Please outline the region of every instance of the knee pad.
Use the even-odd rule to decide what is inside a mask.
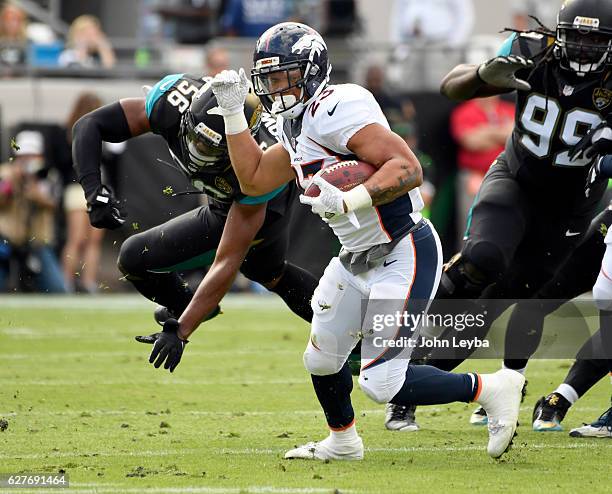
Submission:
[[[362,372],[359,377],[359,385],[362,390],[370,399],[379,404],[385,404],[389,402],[397,392],[397,390],[390,389],[378,380],[374,378],[367,376],[366,373]]]
[[[285,262],[280,263],[270,260],[270,263],[264,262],[253,262],[247,255],[240,268],[240,272],[248,279],[264,285],[280,277],[284,273],[286,264]]]
[[[146,271],[142,259],[142,253],[145,247],[139,235],[138,234],[130,237],[122,243],[117,260],[117,267],[126,276],[139,274]]]
[[[612,311],[612,282],[601,273],[600,273],[594,286],[593,287],[593,297],[596,305],[598,309],[608,311]]]
[[[304,365],[307,371],[311,374],[319,376],[324,376],[338,373],[342,368],[344,364],[344,360],[334,355],[328,354],[316,349],[310,342],[304,354],[303,359]]]
[[[504,260],[502,251],[489,242],[479,242],[475,245],[467,245],[462,253],[456,255],[444,266],[437,298],[461,298],[459,297],[471,298],[480,294],[484,288],[496,281],[505,270],[507,264]]]

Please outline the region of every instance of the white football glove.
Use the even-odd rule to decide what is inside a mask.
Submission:
[[[212,109],[207,113],[221,115],[225,117],[241,113],[244,111],[244,105],[250,86],[250,82],[243,68],[238,71],[230,70],[224,70],[215,76],[211,84],[211,88],[217,99],[218,107]]]
[[[480,79],[487,84],[497,87],[502,88],[514,89],[527,91],[531,90],[531,86],[527,81],[516,78],[515,73],[520,70],[532,68],[534,64],[533,61],[522,56],[509,55],[511,56],[498,56],[483,63],[478,67],[477,72]]]
[[[569,155],[570,160],[581,159],[586,159],[590,160],[597,156],[607,155],[612,153],[612,127],[608,126],[605,121],[601,123],[601,124],[590,131],[572,148]]]
[[[299,198],[300,202],[311,206],[312,212],[326,218],[330,218],[338,214],[345,214],[343,195],[344,194],[341,190],[327,182],[319,176],[315,175],[310,183],[319,187],[321,193],[316,197],[309,197],[302,194]]]

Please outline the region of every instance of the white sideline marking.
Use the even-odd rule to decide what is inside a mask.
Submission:
[[[179,385],[199,386],[218,385],[224,386],[286,385],[307,385],[311,386],[311,382],[305,379],[300,379],[290,380],[286,379],[272,380],[228,380],[170,379],[166,377],[155,381],[155,385],[168,385],[172,386]],[[88,381],[44,379],[42,380],[21,380],[12,378],[0,380],[0,386],[74,386],[91,387],[92,385],[101,386],[105,386],[126,385],[133,386],[137,384],[151,381],[148,379],[142,379],[97,381],[94,379]]]
[[[90,295],[34,295],[0,295],[0,308],[58,309],[67,310],[87,310],[106,311],[129,310],[147,310],[152,312],[156,305],[152,302],[137,294],[112,294]],[[260,295],[228,294],[223,299],[221,303],[222,308],[230,308],[273,309],[286,307],[283,301],[276,294]]]
[[[95,409],[91,410],[33,411],[23,411],[19,412],[11,411],[4,412],[0,411],[0,417],[22,416],[58,416],[90,418],[86,414],[93,416],[136,416],[140,417],[151,416],[210,416],[233,417],[238,418],[244,416],[277,416],[296,415],[319,416],[323,415],[323,410],[291,410],[269,411],[222,411],[200,410],[182,410],[172,411],[168,414],[158,411],[154,414],[147,414],[146,411],[124,410],[100,409]],[[446,408],[431,406],[423,406],[420,412],[426,416],[432,413],[446,412]],[[355,412],[361,418],[361,414],[370,415],[384,415],[386,410],[382,407],[378,409],[359,410]],[[602,407],[578,407],[574,405],[571,409],[575,412],[600,412]],[[532,407],[528,406],[522,406],[520,411],[531,411]],[[479,428],[474,427],[475,431]]]
[[[130,452],[124,451],[102,452],[51,452],[47,454],[0,454],[0,459],[34,459],[69,458],[124,457],[157,457],[170,456],[201,455],[201,449],[184,449],[168,451],[136,451]],[[486,451],[486,443],[483,439],[482,445],[474,445],[457,447],[453,446],[396,447],[389,448],[381,447],[365,448],[365,451],[374,453],[379,452],[403,453],[410,452],[437,452],[442,451],[449,452]],[[612,449],[612,444],[603,444],[608,441],[585,441],[569,444],[530,444],[516,447],[516,450],[523,449],[587,449],[591,450]],[[208,453],[215,455],[223,454],[240,455],[274,455],[284,453],[286,448],[208,448]]]
[[[81,358],[91,360],[112,358],[135,357],[143,357],[143,353],[137,350],[149,350],[153,347],[142,344],[142,346],[135,346],[134,350],[127,352],[116,351],[102,352],[95,351],[85,352],[47,352],[39,354],[29,353],[18,353],[2,355],[2,360],[33,360],[43,356],[45,360],[54,359],[76,359]],[[274,354],[283,355],[300,355],[301,351],[277,349],[259,348],[250,348],[248,349],[222,350],[213,350],[209,351],[203,350],[190,351],[188,355],[199,356],[213,356],[265,354],[266,355]],[[145,352],[144,357],[148,353]]]
[[[97,483],[80,484],[70,482],[69,494],[90,494],[113,493],[119,492],[126,493],[135,493],[140,494],[144,492],[150,493],[191,494],[306,494],[313,494],[330,493],[334,491],[334,488],[288,488],[269,486],[227,487],[205,487],[201,486],[187,487],[165,487],[161,488],[143,487],[129,487],[125,484],[109,484]],[[35,489],[19,489],[19,492],[26,494],[40,494],[41,488]],[[54,492],[58,489],[47,490],[42,488],[42,492]],[[348,490],[342,489],[342,492],[358,492],[354,490]],[[73,486],[77,487],[75,490]]]

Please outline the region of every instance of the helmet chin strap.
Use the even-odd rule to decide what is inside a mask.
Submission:
[[[281,116],[286,119],[294,119],[298,117],[302,114],[309,102],[319,96],[326,86],[327,86],[332,68],[330,63],[325,80],[320,84],[312,96],[305,101],[301,101],[304,99],[304,87],[301,88],[300,98],[300,102],[296,103],[297,100],[294,95],[279,96],[275,98],[274,102],[271,108],[271,113],[276,116]]]

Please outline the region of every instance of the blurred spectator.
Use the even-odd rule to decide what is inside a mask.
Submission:
[[[394,82],[401,85],[404,90],[438,89],[441,78],[453,67],[463,61],[464,55],[462,50],[466,45],[474,25],[474,9],[473,0],[394,0],[390,29],[392,40],[396,46],[393,59],[397,64],[394,68]]]
[[[426,217],[429,217],[429,210],[435,194],[435,187],[433,184],[433,175],[435,170],[433,161],[431,156],[421,150],[419,146],[418,131],[417,122],[413,119],[405,122],[393,125],[392,130],[397,134],[404,139],[421,164],[423,171],[423,184],[419,187],[425,206],[423,213]]]
[[[27,35],[27,17],[24,11],[16,5],[6,2],[0,10],[0,64],[5,65],[15,65],[26,63],[27,46],[28,42]]]
[[[13,161],[0,166],[0,291],[6,291],[13,265],[18,268],[19,288],[54,293],[65,292],[64,282],[58,261],[53,250],[55,240],[54,215],[58,200],[58,188],[45,167],[44,158],[44,144],[42,134],[34,131],[23,131],[18,134],[14,145],[15,157]]]
[[[515,108],[513,104],[503,100],[498,96],[475,99],[462,103],[453,110],[450,119],[451,133],[458,145],[457,162],[459,172],[457,180],[457,215],[457,231],[462,238],[465,229],[469,210],[478,191],[483,178],[490,166],[503,150],[507,139],[511,134],[514,124],[514,116]]]
[[[64,196],[64,206],[67,227],[66,240],[62,254],[62,262],[65,282],[67,290],[71,292],[83,290],[91,294],[98,290],[97,274],[104,230],[95,228],[90,225],[83,189],[76,181],[76,176],[72,167],[71,153],[72,127],[80,117],[102,106],[102,102],[96,94],[84,92],[80,94],[74,104],[65,126],[63,135],[64,139],[63,143],[69,162],[63,166]]]
[[[83,15],[76,18],[72,23],[69,30],[67,44],[67,49],[62,52],[59,59],[59,64],[63,66],[98,67],[110,68],[115,65],[116,59],[114,51],[107,37],[101,28],[100,22],[95,16],[89,15]]]
[[[364,86],[372,93],[388,120],[392,123],[397,123],[414,118],[414,108],[410,102],[404,101],[396,94],[392,94],[388,89],[386,85],[384,68],[378,65],[372,65],[367,68]]]
[[[556,23],[556,18],[562,2],[561,0],[512,0],[511,5],[513,20],[513,27],[519,30],[534,29],[539,27],[536,21],[528,16],[534,16],[542,22],[545,26],[554,30]]]
[[[360,29],[360,21],[357,10],[357,6],[355,0],[324,0],[323,15],[325,18],[325,28],[322,34],[326,37],[343,37],[352,34]]]
[[[206,53],[204,74],[208,76],[214,76],[219,73],[230,68],[229,56],[227,50],[221,47],[209,48]]]
[[[224,34],[229,36],[248,37],[257,38],[270,27],[278,23],[293,19],[296,12],[293,0],[227,0],[225,8],[221,20],[222,29]]]
[[[218,27],[218,19],[221,6],[223,0],[179,0],[178,5],[166,5],[160,6],[154,9],[166,21],[170,21],[173,25],[174,37],[178,43],[189,44],[204,44],[217,35]]]
[[[419,41],[427,43],[436,43],[452,47],[462,46],[466,43],[472,31],[474,23],[474,8],[472,0],[430,0],[425,2],[421,0],[395,0],[392,19],[394,39],[401,42],[408,43]]]

